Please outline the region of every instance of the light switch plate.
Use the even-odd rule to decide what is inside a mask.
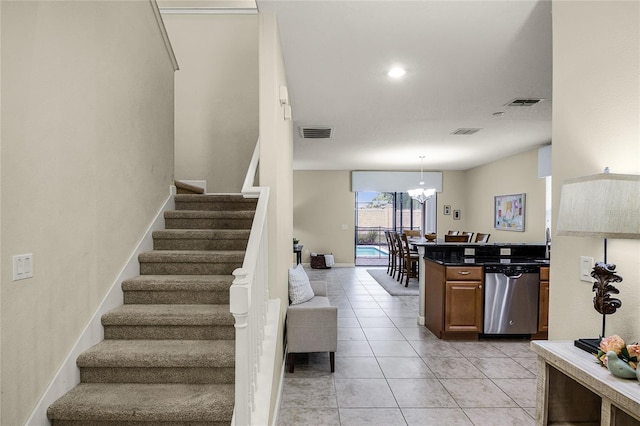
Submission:
[[[592,278],[590,274],[593,268],[594,264],[594,258],[592,257],[580,256],[580,280],[593,283],[595,278]]]
[[[13,263],[13,281],[25,279],[33,277],[33,253],[27,253],[29,254],[16,255],[12,257]]]

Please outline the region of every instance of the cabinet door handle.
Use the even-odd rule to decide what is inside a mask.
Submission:
[[[468,271],[459,271],[457,272],[461,275],[468,275],[471,273]]]
[[[483,288],[482,285],[479,285],[478,288],[481,289]]]

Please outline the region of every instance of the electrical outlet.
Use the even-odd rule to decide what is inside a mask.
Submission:
[[[33,255],[30,253],[26,254],[18,255],[13,256],[13,281],[25,279],[33,277]]]
[[[580,280],[593,283],[594,279],[590,275],[594,265],[594,258],[592,257],[580,256]]]

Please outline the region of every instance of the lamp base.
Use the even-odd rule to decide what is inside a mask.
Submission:
[[[593,354],[597,354],[599,350],[599,346],[601,339],[599,338],[584,338],[573,341],[575,346],[585,351]]]

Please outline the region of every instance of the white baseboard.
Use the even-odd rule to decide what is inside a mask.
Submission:
[[[273,419],[271,426],[275,426],[278,424],[279,416],[279,410],[283,391],[285,370],[286,366],[286,362],[288,350],[285,347],[284,355],[281,367],[281,372],[278,387],[276,398],[274,414]]]
[[[164,211],[175,209],[174,196],[177,189],[172,184],[169,196],[146,231],[136,248],[131,254],[127,262],[103,299],[98,308],[58,370],[25,424],[29,426],[50,426],[46,413],[47,409],[50,405],[80,382],[80,373],[75,361],[80,354],[104,339],[104,332],[101,321],[102,315],[111,310],[123,304],[123,294],[121,288],[121,282],[139,275],[139,268],[138,255],[143,252],[153,250],[152,232],[156,230],[164,229]]]

